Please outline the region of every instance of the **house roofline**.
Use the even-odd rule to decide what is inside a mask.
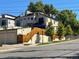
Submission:
[[[6,15],[14,17],[16,17],[16,16],[9,14],[3,14],[1,15]]]

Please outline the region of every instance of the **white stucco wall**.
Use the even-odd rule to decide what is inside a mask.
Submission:
[[[49,37],[45,35],[40,35],[40,43],[48,43],[49,39]]]
[[[56,21],[52,19],[52,23],[53,25],[51,26],[58,26],[58,21]]]
[[[66,40],[66,38],[64,37],[60,40]]]
[[[17,35],[21,35],[19,34],[25,35],[30,32],[31,32],[31,28],[20,28],[18,29],[17,30]]]
[[[51,19],[53,18],[44,17],[44,22],[45,20],[46,28],[48,26],[49,22],[52,22],[52,26],[54,27],[54,31],[57,32],[58,22],[58,21]]]
[[[47,26],[48,26],[49,22],[52,22],[52,26],[58,26],[58,21],[52,19],[47,17],[44,18]]]
[[[44,18],[46,25],[47,27],[50,21],[51,22],[50,18],[46,17],[44,17]]]
[[[15,26],[15,20],[10,19],[6,18],[0,18],[0,27],[3,28],[2,23],[3,20],[6,20],[6,25],[7,29],[13,29]]]
[[[37,35],[36,34],[26,43],[31,44],[35,44],[36,39]]]
[[[12,20],[8,19],[8,23],[7,26],[8,24],[8,29],[13,29],[15,26],[15,20]]]
[[[39,35],[39,38],[37,38],[37,34],[36,34],[32,37],[33,38],[29,40],[28,44],[36,44],[36,42],[39,43],[48,43],[49,41],[49,36],[43,35]]]
[[[56,38],[52,41],[59,41],[59,38]]]

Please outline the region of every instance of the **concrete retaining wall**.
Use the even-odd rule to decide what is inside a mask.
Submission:
[[[44,35],[40,35],[36,34],[31,38],[33,39],[29,39],[31,40],[27,43],[30,44],[42,43],[48,43],[49,41],[49,36]]]
[[[25,35],[30,32],[31,32],[31,28],[19,28],[21,29],[17,29],[17,35]]]

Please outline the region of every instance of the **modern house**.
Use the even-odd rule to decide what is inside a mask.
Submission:
[[[16,26],[25,27],[29,27],[27,26],[31,27],[29,26],[33,27],[46,28],[48,26],[49,22],[52,22],[52,25],[56,31],[58,26],[58,21],[54,18],[52,17],[54,16],[50,16],[43,14],[45,13],[40,12],[36,12],[34,13],[30,13],[24,16],[20,16],[16,18],[15,23],[16,21]]]
[[[13,29],[15,26],[15,16],[7,14],[2,14],[0,17],[0,29]]]

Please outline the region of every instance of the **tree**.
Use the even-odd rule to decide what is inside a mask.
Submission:
[[[71,25],[72,28],[76,22],[76,14],[71,11],[73,10],[62,10],[58,15],[56,18],[61,21],[62,21],[63,24],[67,26],[67,25]]]
[[[74,25],[74,30],[73,34],[76,35],[78,35],[79,33],[79,22],[78,19]]]
[[[50,27],[46,29],[46,33],[49,37],[50,36],[54,35],[54,28],[52,27]]]
[[[40,12],[44,12],[44,3],[43,5],[42,1],[38,1],[37,3],[36,1],[35,8],[36,6],[36,11],[38,12],[42,11]]]
[[[42,1],[39,1],[34,4],[33,1],[32,3],[31,1],[28,7],[28,10],[32,12],[40,12],[38,11],[44,12],[44,5],[43,7],[44,3],[43,5]]]
[[[42,1],[39,1],[35,3],[31,2],[30,3],[28,7],[28,10],[32,12],[44,12],[46,14],[50,15],[50,14],[54,15],[58,14],[58,10],[54,7],[53,7],[52,3],[51,5],[47,4],[43,4]]]
[[[64,24],[60,22],[59,24],[57,33],[59,37],[60,38],[64,36],[66,32],[65,29]]]
[[[53,25],[52,27],[52,22],[50,22],[49,21],[48,26],[46,29],[46,34],[50,36],[54,35],[55,34],[54,29]]]
[[[69,21],[71,25],[74,25],[76,21],[76,14],[71,11],[73,10],[64,10],[60,12],[66,15],[64,16],[67,16],[66,21]]]
[[[50,8],[52,16],[53,15],[57,15],[59,12],[51,3]]]
[[[47,4],[45,4],[44,8],[45,14],[50,14],[51,13],[50,8],[51,7]]]
[[[28,7],[28,10],[32,12],[36,12],[36,7],[34,3],[32,2],[31,1]],[[26,9],[26,11],[27,11],[27,10]]]
[[[70,25],[67,25],[66,30],[66,35],[69,35],[73,34],[73,33],[72,29]]]
[[[55,7],[52,6],[54,5],[51,5],[45,4],[44,7],[45,14],[49,14],[48,15],[50,14],[55,15],[59,12],[58,11]]]
[[[52,25],[52,21],[48,23],[48,27],[51,27]]]
[[[56,33],[54,31],[54,27],[50,26],[52,27],[47,27],[46,29],[46,33],[49,37],[49,41],[51,42],[52,40],[52,36]]]
[[[78,26],[78,22],[76,18],[76,14],[73,12],[71,11],[73,10],[63,10],[57,15],[56,19],[63,23],[65,26],[66,27],[68,25],[70,25],[71,29],[75,32],[76,31],[78,31],[79,27]]]

